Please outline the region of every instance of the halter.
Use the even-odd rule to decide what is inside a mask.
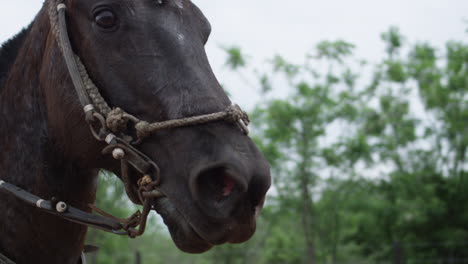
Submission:
[[[151,201],[166,196],[158,187],[161,182],[159,166],[150,158],[135,147],[145,139],[157,131],[219,121],[226,121],[237,124],[240,129],[247,135],[249,131],[247,127],[250,121],[247,114],[237,105],[232,105],[222,112],[152,123],[141,120],[117,107],[111,109],[89,76],[80,58],[73,52],[67,30],[66,17],[66,6],[63,0],[48,0],[48,11],[52,32],[64,57],[72,81],[85,115],[85,119],[89,126],[92,134],[97,141],[106,142],[107,146],[103,149],[102,154],[112,154],[113,158],[121,162],[121,178],[124,184],[126,192],[132,202],[143,204],[142,212],[138,211],[126,219],[120,219],[104,212],[93,205],[89,205],[98,215],[88,213],[68,205],[64,202],[54,199],[47,201],[11,184],[0,180],[0,189],[6,190],[22,200],[46,212],[79,224],[99,229],[119,235],[127,235],[134,238],[143,234],[145,230],[148,214],[152,208]],[[132,185],[128,172],[131,167],[142,176],[138,180],[138,191],[136,195],[132,190]],[[135,138],[125,133],[131,125],[137,133]]]

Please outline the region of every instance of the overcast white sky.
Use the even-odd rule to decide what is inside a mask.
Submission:
[[[375,61],[382,53],[384,48],[380,40],[380,33],[392,26],[398,26],[405,35],[409,36],[409,42],[428,41],[441,47],[449,39],[466,39],[468,36],[465,32],[467,25],[464,20],[468,19],[468,0],[319,0],[192,0],[200,7],[212,24],[213,32],[207,48],[208,55],[220,82],[226,85],[232,94],[233,100],[250,108],[258,98],[240,81],[223,66],[225,56],[218,46],[236,44],[242,47],[252,58],[252,62],[259,65],[274,54],[279,53],[291,60],[299,62],[305,53],[321,40],[329,40],[344,39],[357,45],[358,56]],[[29,23],[42,5],[43,0],[18,0],[12,1],[2,0],[0,4],[0,42],[3,42]]]

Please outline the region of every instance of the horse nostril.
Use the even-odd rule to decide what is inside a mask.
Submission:
[[[235,182],[234,181],[229,175],[225,174],[223,177],[223,190],[222,192],[224,197],[226,197],[230,195],[235,186]]]
[[[239,173],[231,167],[221,165],[202,170],[193,177],[191,188],[193,196],[202,210],[208,215],[217,218],[224,218],[229,217],[232,212],[236,207],[239,201],[247,196],[247,180]]]
[[[204,202],[220,202],[242,191],[242,189],[247,189],[241,185],[243,185],[236,174],[230,169],[226,167],[215,167],[203,171],[197,176],[195,185],[195,194],[198,198]]]

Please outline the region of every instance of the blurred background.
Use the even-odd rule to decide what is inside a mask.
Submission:
[[[219,80],[234,101],[249,111],[252,119],[252,135],[271,163],[274,183],[259,221],[256,235],[248,243],[218,247],[203,255],[190,255],[180,252],[174,245],[160,218],[153,214],[145,237],[134,240],[90,230],[88,243],[101,247],[98,252],[89,254],[89,263],[311,263],[409,263],[468,263],[468,13],[468,0],[358,0],[354,1],[334,0],[324,1],[302,0],[283,1],[275,0],[194,0],[210,21],[214,29],[206,50]],[[17,0],[0,2],[0,42],[5,41],[30,23],[42,5],[42,0]],[[137,208],[129,203],[121,185],[115,177],[103,171],[100,181],[97,206],[124,218]]]

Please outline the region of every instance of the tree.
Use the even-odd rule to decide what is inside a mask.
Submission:
[[[296,234],[301,236],[305,244],[303,258],[298,262],[316,263],[318,251],[316,244],[318,239],[317,223],[319,216],[316,216],[314,191],[319,185],[321,175],[329,173],[326,168],[327,157],[321,154],[325,149],[321,144],[326,131],[335,120],[349,118],[339,112],[341,106],[339,102],[348,100],[350,94],[339,89],[341,85],[348,88],[354,85],[355,74],[343,65],[345,59],[351,55],[354,46],[343,41],[323,42],[317,45],[315,53],[307,56],[305,62],[300,65],[292,64],[279,55],[272,60],[272,73],[261,75],[260,80],[263,93],[268,93],[272,88],[272,76],[282,75],[286,84],[292,88],[292,94],[286,99],[274,99],[261,103],[255,111],[253,118],[260,126],[256,128],[262,136],[263,140],[259,143],[273,165],[276,177],[275,186],[278,193],[278,205],[285,210],[294,209],[292,216],[297,215],[301,221],[292,223],[302,227],[301,232]],[[298,240],[291,236],[289,231],[283,234],[278,230],[278,241],[270,241],[270,246],[279,247],[276,253],[284,249],[284,245],[289,239]],[[242,53],[234,49],[238,52],[229,52],[228,64],[236,71],[240,65],[232,63]],[[324,62],[328,64],[328,68],[325,74],[320,74],[311,66],[316,62]],[[282,255],[273,255],[269,262],[274,263],[284,262]]]
[[[252,75],[259,80],[259,89],[267,99],[256,108],[253,116],[257,141],[273,166],[275,193],[272,202],[282,214],[271,214],[275,219],[271,235],[267,240],[269,263],[285,263],[287,258],[290,263],[336,263],[342,260],[365,258],[369,260],[383,261],[393,259],[394,245],[399,243],[408,259],[466,257],[459,245],[467,245],[466,204],[468,190],[466,182],[468,165],[466,161],[467,150],[468,90],[468,45],[460,42],[449,41],[443,54],[426,42],[410,46],[397,28],[392,28],[381,36],[386,45],[386,55],[374,66],[352,57],[353,45],[343,41],[321,42],[302,64],[291,63],[281,56],[276,56],[271,60],[272,72]],[[270,96],[275,89],[273,83],[288,88],[290,96],[280,99]],[[243,64],[227,63],[236,71],[245,66],[245,59]],[[291,223],[302,227],[300,232],[291,232]],[[373,71],[372,78],[367,80],[365,71],[368,67]],[[236,47],[235,57],[237,61],[242,52]],[[424,245],[437,249],[429,250],[414,245]],[[297,257],[294,252],[304,252],[303,257]]]

